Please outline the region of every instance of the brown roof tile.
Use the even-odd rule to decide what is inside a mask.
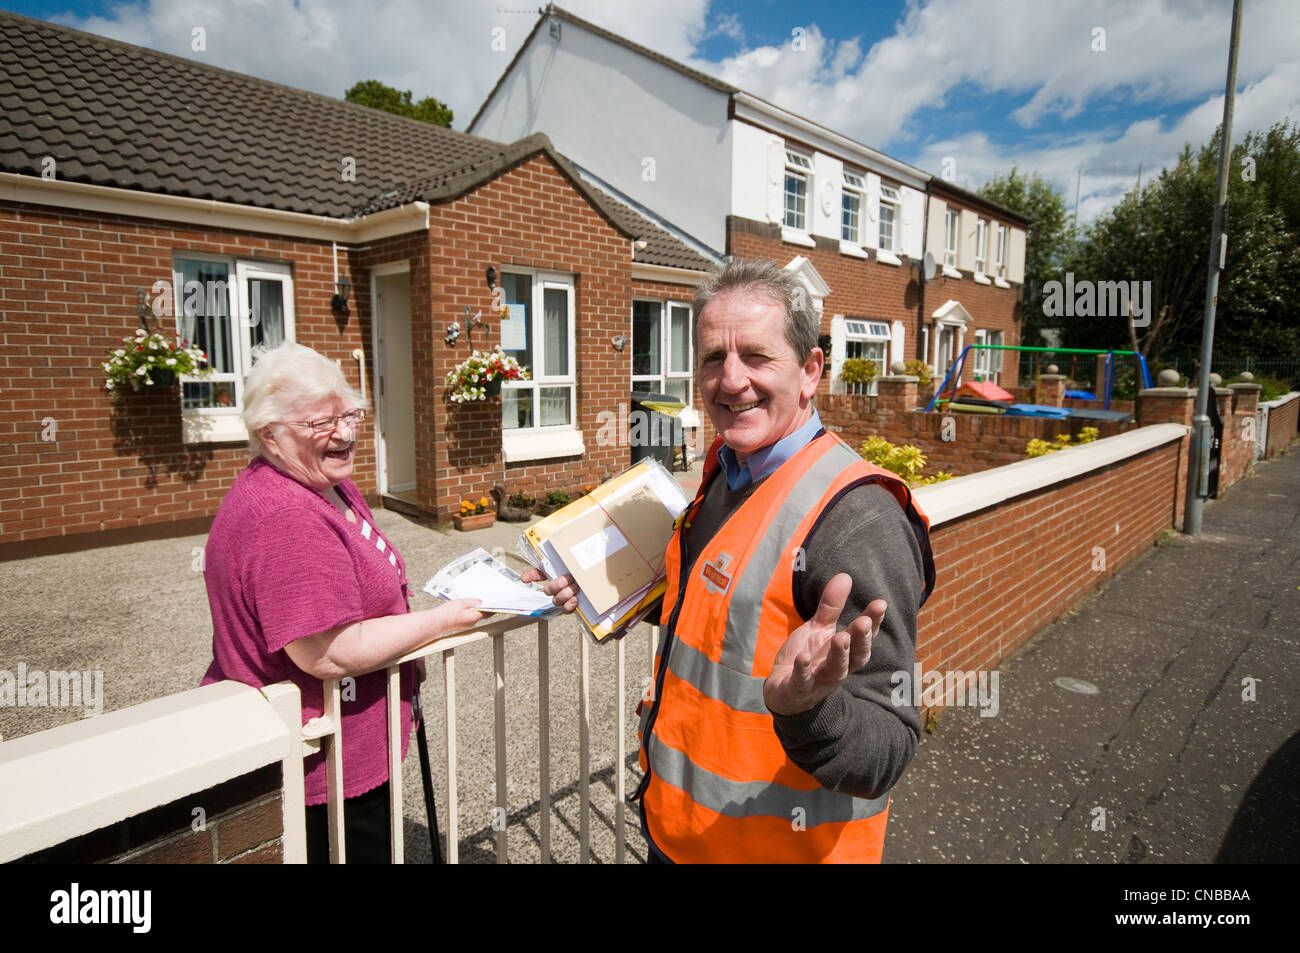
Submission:
[[[634,256],[637,261],[704,270],[712,264],[659,226],[584,180],[540,132],[512,144],[504,144],[0,10],[0,170],[40,176],[45,155],[54,158],[59,179],[343,218],[372,213],[418,200],[437,202],[457,197],[534,155],[545,153],[581,193],[623,234],[648,241]],[[343,179],[343,157],[355,159],[356,181]]]
[[[710,271],[716,266],[713,261],[696,251],[679,238],[650,218],[599,188],[592,186],[592,192],[603,205],[608,216],[616,221],[624,231],[645,242],[647,247],[635,249],[634,260],[638,262],[699,271]]]
[[[339,217],[349,216],[398,184],[492,160],[504,148],[496,142],[52,24],[0,11],[0,156],[5,171],[39,175],[44,156],[54,157],[60,178]],[[356,181],[345,181],[342,160],[350,155],[356,162]]]

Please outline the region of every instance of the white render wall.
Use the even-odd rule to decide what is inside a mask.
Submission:
[[[1019,283],[1024,283],[1026,244],[1026,233],[1023,229],[1011,227],[1008,245],[1007,281]]]
[[[839,159],[821,152],[814,152],[812,156],[813,164],[813,180],[810,184],[809,197],[809,224],[811,233],[839,240],[841,236],[841,223],[843,164]]]
[[[942,263],[945,202],[936,199],[928,209],[923,184],[885,166],[830,132],[823,136],[775,107],[737,109],[744,117],[727,120],[729,95],[568,21],[561,21],[561,39],[554,40],[547,29],[538,30],[469,132],[509,143],[539,131],[548,135],[558,150],[600,179],[720,254],[725,251],[727,215],[780,225],[782,219],[786,144],[810,154],[813,167],[808,200],[807,234],[840,240],[843,170],[847,167],[863,176],[866,188],[861,218],[861,246],[877,249],[881,181],[897,187],[901,204],[897,216],[898,253],[919,260],[928,246]],[[973,270],[976,213],[962,209],[958,268]],[[1008,279],[1023,281],[1024,230],[1013,227],[1008,246]],[[987,269],[994,269],[996,229],[990,226]],[[809,238],[786,234],[797,244],[809,244]]]
[[[925,206],[926,196],[922,193],[902,185],[899,189],[901,205],[902,232],[900,249],[902,254],[914,259],[923,258],[923,236],[925,228]]]
[[[564,20],[558,43],[545,28],[539,30],[469,132],[508,143],[539,131],[547,135],[559,152],[715,250],[725,250],[725,220],[730,210],[732,133],[727,120],[728,95]]]
[[[781,136],[741,120],[732,120],[732,215],[757,221],[780,224],[782,220],[786,140]],[[808,206],[809,234],[840,240],[844,161],[838,157],[815,149],[810,155],[813,167]],[[899,189],[901,205],[898,217],[901,243],[899,252],[914,258],[922,257],[926,198],[925,193],[887,178],[883,180]],[[850,164],[849,168],[862,176],[866,187],[860,221],[862,246],[872,248],[878,246],[880,174]],[[792,142],[791,146],[805,153],[805,148]]]
[[[750,124],[733,120],[730,124],[732,149],[731,198],[731,213],[758,222],[780,223],[783,206],[784,151],[782,138]]]
[[[925,249],[933,255],[937,267],[941,272],[944,262],[946,234],[945,235],[946,223],[947,203],[943,200],[930,195],[928,214],[928,228],[926,236]]]

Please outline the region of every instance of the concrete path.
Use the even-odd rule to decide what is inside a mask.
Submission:
[[[983,718],[975,707],[946,710],[895,792],[885,851],[886,862],[993,862],[1176,863],[1300,861],[1300,450],[1258,466],[1254,475],[1205,508],[1203,536],[1179,536],[1123,570],[1097,595],[1089,596],[1002,666],[998,715]],[[1095,695],[1062,688],[1057,679],[1076,679],[1096,687]]]
[[[999,715],[983,719],[973,707],[947,710],[895,792],[885,861],[1128,862],[1300,859],[1300,739],[1300,452],[1291,452],[1207,507],[1203,538],[1175,540],[1122,571],[1099,596],[1090,596],[1005,664],[999,675]],[[198,557],[203,535],[0,564],[0,667],[103,671],[103,711],[114,710],[196,686],[211,657],[210,622]],[[484,643],[457,651],[461,861],[494,862],[492,650]],[[528,629],[507,638],[507,835],[512,863],[538,860],[537,639]],[[550,655],[554,857],[569,862],[578,859],[578,646],[583,637],[569,618],[552,624]],[[615,853],[615,648],[591,644],[589,669],[592,692],[592,860],[612,863]],[[512,552],[521,524],[501,524],[472,534],[433,530],[382,510],[376,520],[401,550],[418,585],[444,563],[478,545]],[[408,862],[429,857],[415,748],[404,766]],[[80,718],[83,711],[57,708],[0,708],[0,735],[12,738]],[[423,690],[437,789],[445,790],[442,677],[435,663]],[[629,711],[648,672],[648,626],[628,635],[623,682]],[[624,774],[629,791],[636,781],[634,717],[626,715]],[[645,858],[634,812],[627,810],[629,862]],[[1086,696],[1056,685],[1058,677],[1090,682],[1098,692]],[[1254,678],[1255,701],[1243,700],[1243,679]],[[419,593],[412,608],[437,604]],[[698,481],[700,466],[678,478]]]
[[[205,534],[0,563],[0,670],[102,672],[100,711],[112,711],[196,687],[212,658],[211,623],[200,560]],[[549,642],[551,719],[552,852],[557,862],[579,859],[579,643],[589,649],[588,680],[591,687],[591,859],[610,863],[615,860],[616,648],[597,644],[570,617],[553,620]],[[461,862],[495,862],[493,661],[490,641],[456,650]],[[506,636],[507,719],[507,830],[511,863],[540,860],[538,820],[538,651],[536,630],[527,627]],[[503,550],[520,571],[527,565],[512,554],[525,524],[497,523],[487,529],[465,533],[426,527],[393,511],[376,510],[376,522],[404,556],[413,583],[412,609],[432,608],[442,602],[417,590],[442,566],[476,547]],[[650,672],[650,628],[644,624],[624,638],[625,780],[629,793],[637,783],[635,717],[630,713]],[[444,693],[441,662],[432,662],[422,691],[436,791],[446,790]],[[416,748],[412,745],[404,766],[407,858],[410,863],[427,862],[430,855]],[[95,714],[86,707],[0,707],[0,738],[16,738]],[[645,859],[634,809],[628,808],[628,860]],[[698,464],[689,472],[675,474],[690,497],[702,472]],[[443,839],[449,829],[445,803],[438,803]]]

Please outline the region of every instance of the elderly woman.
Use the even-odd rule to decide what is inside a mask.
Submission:
[[[287,342],[261,355],[246,382],[244,417],[253,458],[228,491],[213,524],[206,547],[205,578],[213,621],[213,660],[202,683],[231,679],[258,687],[289,679],[300,687],[304,722],[323,713],[322,679],[352,677],[356,684],[344,682],[343,737],[346,854],[348,862],[388,862],[390,858],[385,681],[382,670],[394,659],[440,635],[471,626],[481,618],[473,600],[456,600],[428,610],[410,612],[406,564],[377,526],[359,490],[350,480],[366,400],[349,387],[337,365],[307,347]],[[325,764],[319,753],[305,761],[309,863],[328,861]],[[414,663],[402,667],[402,745],[405,758],[412,721],[410,699],[417,683]]]

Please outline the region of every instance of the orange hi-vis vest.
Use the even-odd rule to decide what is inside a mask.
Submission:
[[[867,463],[837,436],[824,431],[763,480],[700,551],[691,567],[683,566],[680,522],[666,553],[668,587],[660,614],[665,630],[656,655],[655,699],[641,706],[643,828],[656,849],[674,862],[880,862],[888,812],[888,794],[871,801],[827,790],[789,758],[775,732],[773,718],[763,701],[763,686],[779,648],[804,621],[796,609],[794,584],[804,545],[820,520],[849,489],[873,481],[890,490],[908,515],[922,552],[925,573],[924,601],[933,589],[934,572],[926,517],[917,506],[906,483],[892,473]],[[706,458],[704,480],[683,521],[689,525],[717,472],[717,442]]]

